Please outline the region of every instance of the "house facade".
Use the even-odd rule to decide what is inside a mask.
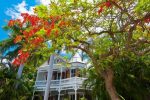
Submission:
[[[79,100],[84,97],[87,100],[92,100],[90,95],[88,94],[90,90],[85,89],[83,86],[83,83],[85,79],[86,81],[86,76],[81,73],[82,69],[86,67],[86,63],[84,63],[81,59],[80,55],[79,54],[75,54],[70,61],[67,61],[62,58],[58,56],[55,56],[54,61],[53,69],[52,73],[52,77],[49,89],[50,91],[49,96],[49,100]],[[38,68],[37,75],[34,87],[35,87],[34,100],[36,100],[39,98],[35,96],[37,95],[35,94],[39,94],[43,97],[45,92],[47,79],[48,68],[49,68],[48,62],[45,62],[43,65]]]

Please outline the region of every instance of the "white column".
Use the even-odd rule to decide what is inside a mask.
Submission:
[[[77,89],[75,89],[75,100],[77,100]]]
[[[77,84],[76,80],[76,76],[75,78],[75,100],[77,100],[77,88],[76,84]]]
[[[39,75],[39,71],[38,69],[37,74],[35,82],[35,86],[36,84],[36,83],[38,80]],[[34,88],[32,96],[32,100],[34,99],[35,87]]]
[[[40,73],[39,69],[37,72],[36,81],[38,81],[39,75],[39,71]]]
[[[52,77],[53,70],[54,58],[54,54],[52,54],[50,58],[50,61],[48,69],[48,77],[47,75],[48,78],[47,79],[45,92],[44,96],[44,100],[48,100],[50,88],[50,85]]]
[[[59,92],[58,96],[58,100],[60,100],[60,95],[61,89],[61,85],[62,73],[62,68],[61,66],[61,70],[59,83],[59,88],[58,92]]]

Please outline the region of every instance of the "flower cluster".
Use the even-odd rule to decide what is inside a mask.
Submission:
[[[150,16],[149,18],[147,18],[143,21],[146,23],[150,23]]]
[[[100,6],[98,12],[99,16],[102,11],[103,11],[104,7],[109,8],[112,6],[110,1],[105,1],[107,2],[103,2]]]
[[[21,41],[22,40],[22,36],[20,35],[16,36],[16,38],[14,39],[14,43],[17,43]]]
[[[62,27],[66,25],[66,22],[62,21],[61,21],[58,26],[61,27]]]
[[[8,24],[8,25],[10,28],[18,24],[20,31],[19,35],[16,36],[14,40],[14,43],[22,43],[23,40],[23,48],[24,48],[28,50],[25,52],[20,52],[18,53],[18,57],[14,59],[13,64],[17,66],[23,63],[25,63],[29,56],[29,52],[32,52],[32,48],[33,49],[43,46],[45,39],[50,38],[51,38],[51,34],[53,33],[53,36],[58,37],[60,32],[59,28],[65,27],[66,26],[66,22],[61,19],[61,16],[50,16],[47,18],[41,18],[35,15],[30,15],[27,13],[22,13],[21,15],[23,19],[24,20],[15,19],[17,20],[10,20]],[[27,49],[28,48],[26,47],[30,48],[31,49]]]
[[[22,33],[22,37],[21,35],[17,36],[16,37],[14,41],[14,43],[17,43],[23,40],[27,40],[26,41],[28,44],[30,39],[31,40],[33,41],[31,42],[34,43],[37,45],[37,43],[39,43],[44,42],[44,39],[41,39],[41,37],[37,37],[39,36],[35,33],[41,30],[43,27],[45,31],[45,35],[49,37],[50,35],[50,34],[55,27],[55,23],[62,18],[59,16],[50,16],[48,21],[48,18],[47,20],[45,19],[40,18],[34,15],[30,15],[26,13],[22,13],[21,16],[23,17],[23,21],[17,20],[19,19],[15,20],[10,20],[8,24],[9,27],[11,27],[17,24],[17,23],[25,29],[26,30],[21,30],[20,32]],[[65,23],[64,21],[60,21],[58,25],[58,27],[62,27],[66,24]],[[57,29],[55,33],[56,35],[57,36],[58,36],[58,32]],[[34,41],[38,41],[36,40],[40,40],[40,42],[33,42]],[[36,39],[32,39],[33,38],[34,38]]]
[[[15,22],[15,20],[10,20],[8,23],[8,25],[9,27],[14,26]]]
[[[21,20],[19,19],[15,19],[17,20],[11,20],[8,22],[8,26],[11,27],[15,26],[13,25],[18,25],[18,26],[22,27]]]
[[[24,20],[23,19],[23,24],[27,22],[28,22],[33,26],[37,24],[39,22],[40,18],[34,15],[30,15],[27,13],[22,13],[21,16],[22,16]]]
[[[12,63],[13,65],[18,66],[21,64],[22,64],[27,61],[28,57],[29,57],[29,53],[28,52],[24,52],[21,50],[19,50],[18,53],[18,57],[15,58]]]
[[[31,42],[35,48],[36,47],[39,45],[39,44],[44,42],[44,38],[39,36],[40,37],[35,37]]]

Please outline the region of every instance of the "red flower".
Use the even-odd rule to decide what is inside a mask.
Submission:
[[[106,1],[108,2],[105,2],[105,6],[109,8],[110,6],[111,8],[111,4],[110,1]]]
[[[47,36],[50,36],[51,30],[52,29],[48,29],[46,33]]]
[[[22,36],[19,35],[15,37],[17,38],[14,39],[14,43],[18,43],[19,42],[22,40]]]
[[[28,38],[28,32],[24,31],[23,30],[23,35],[26,37],[24,38]]]
[[[24,19],[23,22],[24,23],[28,20],[29,14],[27,13],[21,13],[21,15],[23,18]]]
[[[54,24],[54,20],[51,24],[50,28],[53,29],[54,29],[55,25]]]
[[[25,63],[29,57],[29,53],[28,52],[24,52],[21,50],[19,50],[18,53],[18,57],[14,59],[14,61],[12,63],[13,65],[18,66],[21,64]]]
[[[22,54],[23,52],[24,51],[20,50],[19,49],[18,54]]]
[[[15,23],[21,27],[22,27],[22,23],[20,19],[16,19],[15,22]]]
[[[33,31],[33,33],[35,33],[39,30],[41,29],[35,28],[31,31]]]
[[[148,18],[144,20],[145,23],[149,23],[150,22],[150,18]]]
[[[52,20],[55,18],[52,16],[48,17]]]
[[[50,24],[49,23],[48,21],[44,21],[44,25],[46,26]]]
[[[21,33],[24,31],[20,30]]]
[[[33,27],[35,25],[38,23],[39,19],[37,16],[29,16],[28,19]]]
[[[61,27],[65,25],[65,22],[63,21],[61,21],[58,26]]]
[[[35,29],[31,29],[28,34],[29,37],[31,37],[38,31]]]
[[[61,16],[55,16],[56,21],[57,20],[60,20],[61,18]]]
[[[44,42],[44,38],[42,37],[36,37],[36,38],[32,40],[32,44],[35,46],[37,46],[43,42]]]
[[[33,36],[39,29],[37,28],[33,28],[35,29],[31,29],[28,33],[27,31],[23,31],[23,34],[25,37],[27,39]]]
[[[20,59],[22,63],[26,62],[27,58],[28,60],[29,54],[28,52],[23,52],[17,57]]]
[[[17,58],[16,57],[12,63],[13,65],[18,66],[21,64],[20,60]]]
[[[15,22],[14,20],[9,20],[8,25],[10,27],[14,26]]]
[[[58,30],[55,31],[55,35],[57,38],[58,34]]]
[[[25,54],[26,58],[30,57],[29,56],[29,53],[27,51]]]
[[[26,18],[30,15],[27,13],[21,13],[21,16],[24,18]]]
[[[103,10],[103,7],[101,5],[98,11],[99,16],[100,14]]]

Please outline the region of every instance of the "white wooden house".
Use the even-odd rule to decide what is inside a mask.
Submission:
[[[75,54],[71,59],[70,61],[65,60],[62,58],[58,56],[55,56],[54,63],[53,72],[50,87],[49,87],[50,89],[49,100],[80,100],[81,97],[85,97],[88,99],[86,100],[91,100],[91,97],[84,92],[89,90],[85,90],[85,89],[82,84],[83,84],[83,81],[86,80],[85,75],[81,74],[81,69],[85,68],[86,67],[86,63],[84,63],[81,59],[80,55],[79,54]],[[39,93],[40,95],[44,96],[44,92],[46,87],[47,78],[47,74],[49,65],[48,66],[48,61],[43,64],[43,65],[38,68],[37,75],[35,83],[35,93]],[[38,99],[36,98],[38,97],[34,97],[34,100]]]

